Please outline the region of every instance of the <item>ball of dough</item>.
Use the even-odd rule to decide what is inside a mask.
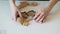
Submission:
[[[17,18],[17,22],[18,22],[22,24],[24,23],[24,19],[19,17]]]

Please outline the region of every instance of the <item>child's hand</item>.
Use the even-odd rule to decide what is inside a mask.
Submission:
[[[41,8],[43,9],[37,11],[33,19],[38,22],[44,22],[42,21],[46,18],[50,11],[46,6],[45,8]]]
[[[21,14],[21,13],[17,7],[16,6],[12,6],[11,8],[12,12],[12,19],[16,21],[17,19],[17,12],[21,18],[22,17]]]
[[[37,21],[38,23],[40,21],[41,22],[46,18],[50,11],[53,7],[58,1],[59,0],[50,0],[48,4],[43,8],[40,10],[36,12],[36,14],[33,19]]]

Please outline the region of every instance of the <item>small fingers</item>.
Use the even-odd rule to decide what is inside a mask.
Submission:
[[[43,16],[40,20],[40,22],[44,21],[44,18],[45,20],[47,16]]]
[[[16,21],[17,19],[16,13],[15,11],[12,15],[12,20]]]
[[[17,14],[16,13],[18,12],[16,12],[14,18],[16,22],[17,20]]]
[[[17,19],[15,15],[14,17],[13,15],[12,20],[16,21],[16,19]]]
[[[39,14],[41,15],[36,19],[37,23],[43,16],[43,14]]]
[[[45,16],[44,16],[38,21],[42,22]]]
[[[47,14],[46,16],[40,21],[44,21],[45,18],[46,20]]]

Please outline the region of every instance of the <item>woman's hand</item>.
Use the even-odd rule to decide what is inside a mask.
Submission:
[[[50,11],[46,6],[45,8],[41,8],[43,9],[37,11],[33,19],[37,22],[43,22],[44,18],[45,20]]]

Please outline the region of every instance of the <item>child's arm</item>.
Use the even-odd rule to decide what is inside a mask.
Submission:
[[[15,0],[9,0],[10,6],[14,6],[15,4]]]
[[[9,0],[10,5],[11,9],[12,19],[16,21],[17,19],[17,12],[21,18],[22,17],[21,14],[21,13],[17,7],[16,8],[15,0]]]
[[[51,10],[58,1],[59,0],[50,0],[49,3],[44,7],[47,7],[47,10]]]

